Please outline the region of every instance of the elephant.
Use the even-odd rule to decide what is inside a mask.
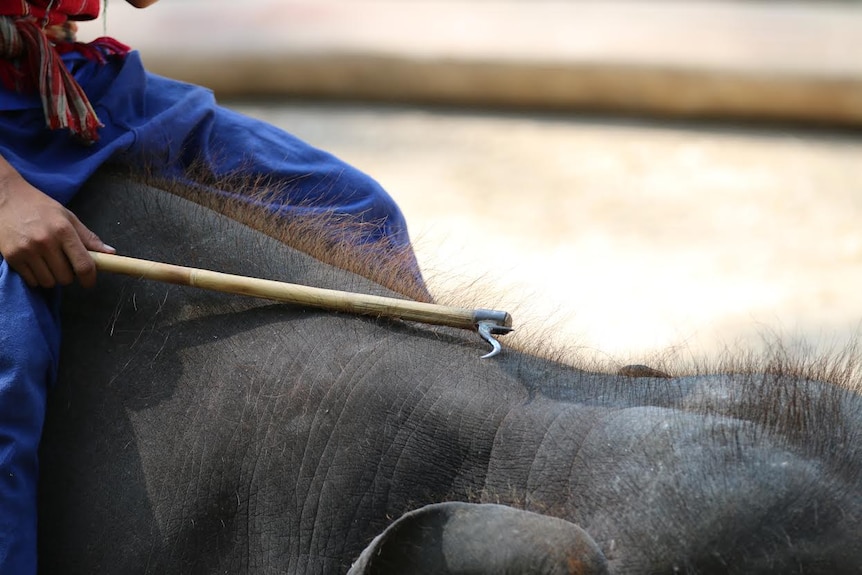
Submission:
[[[103,273],[92,290],[71,286],[63,293],[63,345],[58,382],[52,390],[41,448],[39,560],[41,573],[656,573],[854,573],[862,570],[862,402],[855,391],[780,364],[760,371],[732,370],[673,377],[647,371],[642,378],[589,371],[537,353],[508,349],[493,359],[480,359],[483,343],[470,331],[381,318],[355,316]],[[138,257],[348,291],[402,297],[378,283],[323,262],[269,235],[176,194],[117,175],[102,174],[87,186],[73,207],[82,221],[122,253]]]

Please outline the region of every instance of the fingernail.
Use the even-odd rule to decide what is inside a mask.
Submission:
[[[113,253],[114,252],[116,252],[116,249],[113,247],[107,244],[103,243],[103,246],[109,251]]]

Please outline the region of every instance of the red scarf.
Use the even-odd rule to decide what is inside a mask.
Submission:
[[[93,60],[105,62],[107,56],[127,54],[130,48],[110,38],[100,38],[88,44],[75,41],[76,21],[98,18],[100,0],[0,0],[0,80],[6,88],[26,92],[39,91],[47,126],[52,129],[66,128],[89,144],[98,140],[98,130],[102,125],[83,90],[68,71],[61,58],[61,54],[76,51]]]
[[[47,27],[65,23],[68,20],[93,20],[99,16],[101,0],[0,0],[0,15],[17,17],[26,16],[31,16]]]

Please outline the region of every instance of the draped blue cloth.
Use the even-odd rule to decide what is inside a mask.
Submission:
[[[396,248],[410,245],[405,222],[395,202],[375,181],[356,169],[277,128],[218,106],[210,90],[147,73],[136,51],[101,65],[72,52],[62,58],[90,99],[103,125],[99,141],[87,147],[66,132],[46,130],[39,97],[0,89],[0,153],[31,184],[65,205],[71,200],[90,176],[109,160],[119,160],[134,165],[144,164],[158,175],[181,180],[190,165],[204,166],[213,179],[230,174],[262,175],[280,186],[283,201],[275,208],[289,217],[292,211],[319,212],[357,216],[376,225],[369,226],[365,241],[384,239]],[[30,289],[0,256],[0,575],[32,574],[36,572],[36,489],[38,477],[37,449],[41,436],[47,392],[56,372],[60,339],[56,290]]]
[[[45,414],[47,391],[57,369],[60,340],[58,309],[58,290],[31,289],[4,262],[0,259],[0,572],[4,575],[36,573],[36,519],[38,468],[37,453]]]
[[[380,226],[369,226],[367,241],[385,238],[397,247],[409,244],[404,218],[392,198],[372,178],[328,154],[267,123],[238,114],[217,105],[210,90],[145,72],[138,53],[132,51],[125,59],[113,58],[103,66],[72,52],[63,57],[85,91],[104,125],[98,142],[86,147],[66,132],[46,131],[38,96],[26,96],[0,89],[0,153],[34,186],[66,205],[90,176],[110,158],[132,164],[143,164],[169,178],[182,179],[187,167],[202,164],[214,179],[232,174],[263,175],[282,186],[287,209],[354,215]]]

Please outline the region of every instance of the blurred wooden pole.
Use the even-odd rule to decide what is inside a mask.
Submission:
[[[168,283],[234,294],[250,296],[299,305],[335,311],[378,317],[386,317],[466,329],[476,329],[477,312],[482,310],[473,310],[386,297],[327,289],[230,274],[98,252],[90,252],[98,270],[116,273]],[[511,317],[505,313],[504,326],[511,326]]]

